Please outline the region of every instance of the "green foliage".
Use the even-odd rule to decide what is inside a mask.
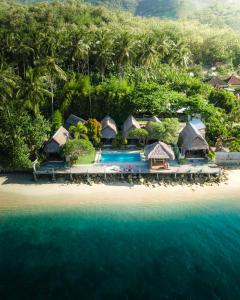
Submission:
[[[76,126],[72,126],[69,128],[69,132],[72,133],[73,133],[75,139],[81,139],[88,140],[88,135],[87,137],[88,130],[86,126],[80,122],[78,122]]]
[[[0,149],[1,163],[16,167],[29,166],[34,159],[40,155],[44,140],[49,138],[49,127],[56,130],[63,122],[62,117],[66,118],[71,112],[86,119],[93,118],[100,120],[106,115],[110,114],[120,127],[130,113],[138,116],[159,114],[163,117],[175,117],[179,109],[186,108],[186,114],[200,114],[207,125],[207,140],[214,145],[219,136],[226,138],[236,138],[237,133],[233,130],[234,122],[239,122],[239,106],[232,95],[223,91],[215,91],[210,85],[202,83],[201,78],[204,64],[216,64],[222,74],[221,65],[236,69],[240,63],[240,35],[228,28],[203,26],[195,22],[187,21],[182,22],[147,18],[140,19],[124,12],[111,11],[103,7],[91,6],[78,1],[23,5],[18,3],[1,1],[0,22],[1,26],[0,35],[0,132],[1,140]],[[168,143],[175,143],[174,128],[176,124],[164,121],[152,135]],[[100,142],[101,125],[95,119],[87,121],[88,137],[97,146]],[[133,10],[138,1],[119,1],[117,7],[122,5],[131,6]],[[175,10],[176,1],[172,7],[174,15],[179,16],[179,9]],[[75,135],[83,138],[85,133],[77,129]],[[164,0],[159,2],[166,8],[169,2]],[[194,77],[188,75],[190,71],[194,73]]]
[[[54,132],[63,125],[63,118],[61,112],[58,110],[57,109],[54,113],[53,118],[53,122],[52,120],[53,126],[53,130]]]
[[[123,136],[119,131],[118,133],[114,139],[113,139],[112,143],[112,147],[115,148],[119,148],[124,145],[127,145],[127,138],[126,140]]]
[[[72,140],[68,140],[68,142],[64,145],[62,149],[62,153],[65,157],[69,157],[71,164],[72,164],[76,163],[79,158],[79,157],[83,157],[91,154],[91,153],[95,152],[95,150],[91,142],[87,140],[74,139]]]
[[[31,161],[35,160],[38,155],[38,151],[42,148],[44,141],[46,141],[48,133],[50,132],[49,122],[45,120],[42,116],[38,115],[33,118],[27,114],[19,114],[21,115],[14,114],[10,119],[2,115],[3,125],[0,131],[0,135],[1,141],[0,148],[1,158],[0,165],[6,165],[12,168],[26,168],[31,167]]]
[[[168,144],[176,144],[178,139],[179,126],[179,122],[177,119],[173,118],[165,118],[161,123],[151,122],[148,124],[147,128],[149,135],[149,139],[158,140],[164,142]]]
[[[233,152],[240,152],[240,138],[238,138],[236,139],[229,144],[229,150]]]
[[[219,90],[213,90],[210,94],[209,98],[209,102],[220,108],[224,109],[227,112],[225,113],[229,113],[237,106],[239,106],[239,102],[234,94],[227,91],[218,89]]]
[[[128,138],[137,138],[135,137],[139,138],[139,142],[144,145],[146,145],[147,139],[149,135],[148,131],[146,129],[140,128],[136,128],[134,129],[129,133]]]
[[[87,129],[87,134],[89,138],[89,139],[93,144],[95,146],[99,146],[101,139],[101,131],[102,127],[100,122],[99,122],[95,119],[90,119],[86,121],[85,126]]]
[[[212,162],[215,158],[215,153],[211,148],[208,154],[208,157]]]

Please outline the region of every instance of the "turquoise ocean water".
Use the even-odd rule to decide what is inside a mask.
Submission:
[[[94,299],[113,300],[132,299],[147,300],[172,299],[240,299],[240,196],[239,199],[218,199],[184,203],[180,202],[139,204],[128,206],[126,204],[107,206],[96,205],[49,211],[31,209],[31,211],[5,209],[0,212],[0,299]]]

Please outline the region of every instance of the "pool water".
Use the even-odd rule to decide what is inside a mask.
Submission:
[[[103,163],[117,163],[115,162],[123,163],[140,162],[141,160],[141,158],[140,153],[136,152],[110,152],[108,153],[102,153],[101,155],[100,162]]]

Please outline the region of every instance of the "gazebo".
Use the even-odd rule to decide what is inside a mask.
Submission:
[[[116,136],[118,132],[117,127],[115,122],[110,116],[106,116],[101,122],[102,128],[101,134],[102,138],[103,141],[107,143],[111,143],[112,141]]]
[[[182,155],[183,155],[188,158],[204,158],[209,151],[209,146],[203,135],[202,136],[201,132],[190,122],[189,121],[180,133],[178,142],[178,146],[180,147]]]
[[[162,142],[156,142],[154,143],[146,146],[144,150],[145,156],[147,161],[148,159],[149,163],[149,168],[153,170],[157,170],[163,168],[163,169],[167,169],[169,160],[173,160],[175,159],[175,155],[170,145],[168,145]]]
[[[124,138],[128,138],[129,134],[132,130],[137,128],[141,128],[140,124],[138,122],[133,116],[129,116],[125,122],[124,121],[123,128],[123,134]],[[138,137],[132,137],[130,138],[128,139],[130,140],[138,140]]]

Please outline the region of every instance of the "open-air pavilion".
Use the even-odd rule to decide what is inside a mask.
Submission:
[[[149,168],[153,170],[163,169],[167,169],[168,167],[168,162],[175,159],[175,155],[170,145],[168,145],[162,142],[156,142],[145,147],[144,152],[146,159],[149,163]]]

